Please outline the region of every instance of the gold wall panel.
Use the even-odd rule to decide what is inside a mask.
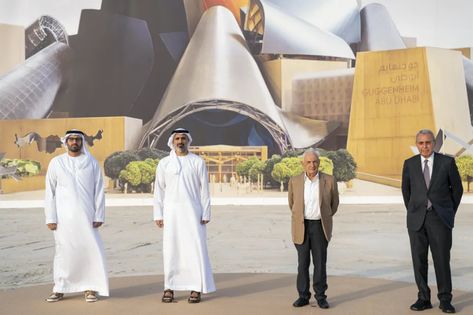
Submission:
[[[45,175],[39,175],[37,176],[25,177],[18,181],[12,178],[0,179],[0,193],[5,193],[3,194],[12,193],[26,191],[31,191],[40,189],[44,189],[45,181]]]
[[[5,158],[14,159],[26,159],[38,161],[41,165],[41,175],[45,174],[49,163],[52,158],[65,152],[64,147],[57,148],[53,153],[39,152],[37,144],[34,140],[29,144],[19,147],[15,143],[15,134],[19,137],[24,137],[27,133],[34,132],[43,138],[45,138],[51,135],[64,136],[65,132],[70,129],[79,129],[91,136],[96,134],[99,130],[103,130],[102,139],[94,141],[94,145],[88,149],[93,156],[97,159],[102,167],[105,159],[113,152],[135,148],[140,135],[142,125],[141,120],[127,117],[100,117],[98,118],[73,118],[26,120],[0,120],[0,152],[5,152]],[[16,191],[40,189],[44,189],[44,181],[40,182],[39,188],[36,181],[25,181],[24,188],[20,183],[15,185]],[[4,186],[8,183],[3,183],[4,193],[8,189]]]
[[[292,102],[288,110],[301,116],[313,119],[339,122],[343,128],[347,129],[349,120],[350,109],[352,97],[354,73],[354,68],[348,69],[340,69],[328,71],[323,71],[307,74],[293,79],[292,84],[293,91]]]
[[[470,47],[465,47],[461,48],[457,48],[453,50],[459,51],[463,54],[462,55],[468,59],[472,59],[472,51],[471,53],[472,48]]]
[[[291,111],[293,90],[293,79],[304,74],[337,69],[344,69],[348,68],[347,62],[343,61],[307,60],[309,59],[295,59],[283,58],[264,61],[261,60],[263,72],[266,81],[276,104],[284,110]]]
[[[403,161],[414,154],[410,147],[415,145],[415,135],[418,130],[426,128],[437,132],[441,128],[448,130],[464,139],[471,139],[472,134],[461,56],[459,52],[434,48],[413,48],[398,50],[358,53],[355,74],[352,103],[350,117],[347,148],[354,157],[358,165],[358,171],[367,175],[380,176],[399,180],[401,176]],[[447,141],[441,151],[453,155],[459,146]]]

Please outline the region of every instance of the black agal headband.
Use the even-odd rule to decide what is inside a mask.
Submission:
[[[171,132],[171,136],[172,134],[181,133],[187,134],[191,133],[187,130],[182,128],[179,128],[174,130]]]
[[[79,134],[83,136],[85,136],[83,132],[79,130],[73,129],[71,130],[66,131],[66,136],[70,134]]]

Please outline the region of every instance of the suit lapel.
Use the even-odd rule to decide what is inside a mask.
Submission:
[[[438,154],[434,153],[433,152],[434,156],[433,167],[432,174],[430,182],[429,190],[431,186],[432,187],[434,181],[438,176],[438,172],[440,165],[440,159],[438,158]]]
[[[319,172],[319,205],[320,207],[322,204],[322,198],[325,187],[325,176],[321,173]]]
[[[414,160],[415,162],[414,168],[416,173],[417,173],[417,178],[419,178],[423,184],[423,187],[426,187],[426,191],[428,189],[426,186],[426,185],[423,174],[422,163],[422,156],[419,154],[417,159]],[[432,183],[432,180],[431,181]]]
[[[302,200],[302,205],[306,204],[305,203],[304,197],[305,181],[305,177],[303,172],[300,176],[299,183],[299,185],[301,185],[298,193],[299,195],[300,200]]]

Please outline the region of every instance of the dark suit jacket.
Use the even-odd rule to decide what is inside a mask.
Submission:
[[[453,228],[455,214],[458,208],[463,192],[462,182],[454,159],[445,155],[434,153],[433,169],[429,188],[426,187],[421,164],[421,156],[417,155],[405,160],[403,168],[402,181],[402,192],[404,201],[407,211],[407,226],[409,230],[417,231],[422,227],[426,213],[427,198],[431,201],[433,208],[441,219],[449,228]]]
[[[330,241],[332,233],[332,217],[337,211],[339,203],[339,198],[337,184],[333,176],[319,172],[319,197],[321,221],[325,236],[328,242]],[[288,201],[292,214],[292,232],[293,242],[296,244],[302,244],[304,241],[304,236],[305,232],[304,227],[304,173],[291,178],[288,185]]]

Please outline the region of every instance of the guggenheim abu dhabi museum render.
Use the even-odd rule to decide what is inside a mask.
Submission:
[[[156,113],[151,122],[141,145],[162,147],[167,141],[167,131],[181,124],[194,126],[201,124],[197,131],[199,138],[222,143],[239,145],[241,143],[230,143],[235,140],[258,145],[265,144],[277,151],[284,151],[292,147],[306,147],[321,141],[329,132],[327,122],[305,119],[294,114],[281,112],[274,103],[256,63],[247,47],[242,33],[233,15],[225,8],[216,5],[204,13],[180,62]],[[242,123],[251,118],[250,128],[245,132],[243,128],[236,128],[236,135],[229,131],[215,134],[215,128],[227,128],[233,124]],[[215,117],[215,121],[204,121],[206,116]],[[222,139],[214,139],[221,135]],[[199,114],[205,111],[205,116]],[[163,143],[159,145],[160,138]]]
[[[473,105],[473,61],[458,51],[438,48],[415,48],[414,40],[403,37],[387,8],[381,4],[352,0],[102,0],[99,9],[83,8],[76,34],[69,34],[58,17],[43,14],[24,27],[0,24],[0,36],[11,39],[5,49],[5,56],[13,57],[0,64],[0,121],[14,119],[20,124],[29,119],[126,116],[141,119],[142,127],[136,146],[166,149],[167,132],[178,125],[192,129],[195,145],[267,146],[269,154],[310,147],[330,149],[348,148],[358,163],[360,176],[398,186],[401,161],[412,153],[412,133],[419,128],[431,128],[442,137],[440,150],[453,156],[469,151],[473,135],[471,124],[471,109]],[[374,162],[384,158],[380,152],[392,155],[390,163]],[[22,52],[18,54],[20,43],[25,43]],[[17,133],[26,133],[24,124]],[[15,156],[19,152],[6,152]]]

